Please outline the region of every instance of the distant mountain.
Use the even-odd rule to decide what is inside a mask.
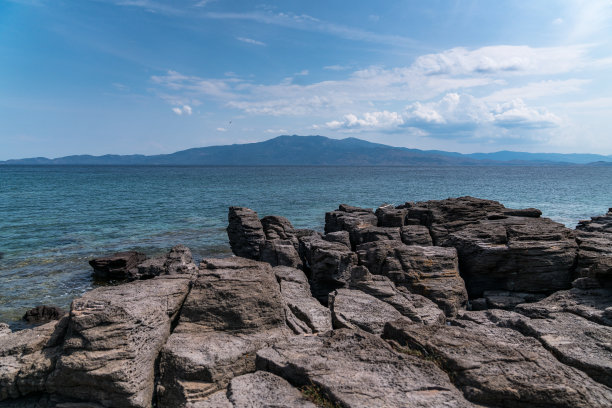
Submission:
[[[467,165],[523,165],[546,164],[579,164],[599,161],[612,163],[612,157],[586,154],[538,154],[514,152],[480,153],[466,155],[458,153],[439,151],[426,151],[373,143],[355,138],[333,139],[321,136],[280,136],[263,142],[194,148],[169,154],[148,156],[142,155],[107,155],[101,156],[79,155],[50,159],[41,157],[0,162],[6,165],[360,165],[371,166],[430,165],[448,166]]]

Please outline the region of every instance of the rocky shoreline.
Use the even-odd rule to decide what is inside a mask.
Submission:
[[[254,210],[230,206],[227,231],[234,258],[206,259],[196,266],[187,247],[178,245],[164,255],[149,259],[132,251],[90,261],[97,277],[130,280],[120,285],[99,287],[74,300],[67,315],[42,306],[29,314],[34,320],[56,319],[31,329],[14,332],[0,324],[0,407],[337,407],[612,407],[612,212],[581,222],[574,231],[543,217],[538,209],[509,209],[494,201],[464,197],[366,209],[344,205],[325,214],[325,233],[295,228],[282,216],[259,217]]]

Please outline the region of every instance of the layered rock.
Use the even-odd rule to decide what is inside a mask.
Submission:
[[[95,401],[109,407],[150,407],[154,389],[155,363],[160,350],[169,336],[172,322],[177,316],[189,288],[189,277],[177,275],[128,283],[118,286],[103,287],[90,291],[72,302],[67,332],[54,372],[49,377],[47,388],[50,392],[87,401]]]
[[[395,407],[399,406],[422,407],[433,407],[442,406],[465,407],[472,406],[450,382],[447,375],[433,363],[413,356],[396,353],[387,343],[378,337],[365,332],[346,329],[339,329],[317,336],[305,337],[297,336],[268,348],[260,350],[257,354],[256,365],[258,369],[271,372],[298,386],[314,384],[333,402],[346,407]]]
[[[357,207],[353,207],[344,204],[339,206],[339,209],[325,214],[325,232],[326,234],[334,232],[343,231],[349,232],[350,241],[353,248],[357,245],[358,239],[357,235],[360,230],[367,227],[376,227],[378,224],[378,219],[371,209],[365,209]]]
[[[94,269],[94,275],[99,278],[104,279],[124,279],[128,277],[130,271],[136,268],[138,264],[142,263],[146,258],[145,254],[135,251],[128,251],[126,252],[120,252],[107,257],[97,258],[89,261],[90,266]]]
[[[54,320],[58,320],[67,313],[60,308],[56,306],[40,305],[36,307],[29,310],[24,314],[23,319],[29,323],[41,323],[48,322]]]
[[[142,279],[148,279],[162,275],[169,275],[186,274],[191,275],[197,272],[198,267],[193,260],[192,254],[189,248],[183,245],[176,245],[166,255],[145,260],[135,268],[129,271],[128,276],[131,280]]]
[[[577,276],[583,278],[589,278],[597,281],[597,284],[592,286],[612,287],[612,209],[604,216],[593,217],[588,221],[581,221],[577,227],[578,258],[577,261]]]
[[[396,285],[406,287],[412,292],[425,296],[441,307],[448,316],[453,316],[467,304],[467,295],[464,283],[459,274],[457,254],[454,248],[410,246],[404,244],[399,241],[378,241],[360,245],[357,249],[360,264],[366,266],[372,274],[388,276]]]
[[[561,363],[550,354],[537,340],[524,336],[512,329],[476,324],[466,324],[462,327],[444,326],[420,326],[408,324],[403,320],[388,324],[385,328],[384,337],[395,341],[412,353],[420,353],[437,361],[449,374],[455,384],[470,401],[483,405],[529,407],[539,406],[572,407],[607,407],[612,401],[612,390],[595,382],[585,374]]]
[[[229,242],[232,250],[237,256],[253,259],[259,259],[260,251],[260,246],[265,242],[266,238],[265,232],[256,212],[250,209],[242,207],[229,207],[227,234],[229,238]]]

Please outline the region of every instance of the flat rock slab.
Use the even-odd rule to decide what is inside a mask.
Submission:
[[[49,391],[87,401],[96,401],[107,407],[147,407],[151,405],[154,383],[155,361],[170,332],[171,323],[176,316],[189,290],[189,278],[176,275],[95,289],[74,300],[71,307],[67,333],[63,344],[62,355],[58,360],[56,370],[49,379]]]
[[[538,302],[518,305],[515,309],[515,311],[530,317],[537,318],[544,318],[549,316],[554,313],[565,312],[574,314],[603,325],[612,326],[612,289],[593,289],[585,290],[574,288],[569,290],[557,292]]]
[[[284,379],[268,372],[262,371],[257,372],[236,377],[231,381],[227,389],[213,395],[209,398],[205,400],[192,405],[193,408],[219,408],[223,407],[234,408],[254,408],[275,407],[316,408],[316,405],[304,398],[301,392]]]
[[[380,335],[383,331],[384,327],[387,322],[402,318],[402,314],[391,305],[361,291],[348,289],[339,289],[330,295],[329,304],[332,314],[334,328],[361,329],[374,334]]]
[[[612,390],[594,381],[582,372],[561,363],[535,339],[524,336],[512,329],[474,323],[467,324],[463,327],[449,326],[426,326],[410,325],[400,320],[386,326],[384,336],[415,352],[433,359],[448,371],[455,384],[460,388],[468,399],[476,403],[495,406],[530,407],[609,407],[612,402]]]
[[[449,316],[453,316],[467,305],[467,294],[464,282],[459,273],[457,253],[454,248],[411,246],[406,245],[399,241],[377,241],[360,245],[357,249],[360,265],[366,266],[372,274],[388,276],[397,286],[404,286],[412,292],[425,296],[434,302]]]
[[[268,371],[284,378],[295,386],[314,384],[319,387],[331,401],[345,407],[468,407],[472,406],[452,384],[445,373],[433,363],[413,356],[397,353],[382,339],[366,332],[341,329],[317,336],[306,337],[296,336],[285,342],[276,344],[257,353],[256,363],[258,370]]]

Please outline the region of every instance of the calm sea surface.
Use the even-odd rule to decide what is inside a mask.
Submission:
[[[161,253],[179,242],[190,246],[197,260],[207,256],[228,256],[230,251],[225,232],[228,205],[247,206],[257,211],[260,216],[274,214],[286,216],[297,227],[323,229],[324,213],[337,208],[339,202],[374,208],[384,202],[398,204],[408,201],[435,199],[467,195],[497,200],[509,207],[538,207],[544,215],[573,228],[578,220],[605,213],[612,204],[612,168],[570,167],[191,167],[0,166],[0,321],[14,324],[26,310],[38,304],[53,304],[67,308],[72,299],[95,285],[87,260],[121,250],[136,249],[151,254]]]

